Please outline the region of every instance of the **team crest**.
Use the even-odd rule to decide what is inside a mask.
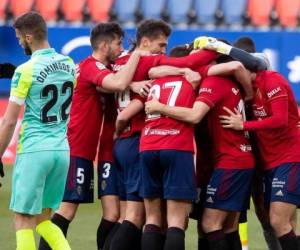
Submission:
[[[103,64],[99,62],[96,62],[96,65],[99,70],[103,70],[106,69],[106,66]]]
[[[78,195],[82,195],[82,187],[81,186],[77,186],[77,193]]]
[[[104,191],[106,189],[107,185],[106,181],[104,180],[102,180],[101,185],[102,190]]]

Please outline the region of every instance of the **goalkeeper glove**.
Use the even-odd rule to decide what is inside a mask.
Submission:
[[[4,64],[0,64],[0,78],[7,78],[11,79],[13,76],[16,68],[13,64],[7,63],[2,63]]]
[[[206,49],[213,50],[217,52],[222,54],[229,55],[232,48],[232,46],[225,43],[221,41],[219,41],[215,38],[211,37],[201,36],[194,40],[194,49]]]
[[[0,176],[3,177],[4,177],[4,170],[2,160],[0,157]],[[2,186],[1,182],[0,184],[0,188]]]

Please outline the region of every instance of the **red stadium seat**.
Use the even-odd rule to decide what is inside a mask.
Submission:
[[[31,10],[34,3],[34,0],[10,0],[10,9],[12,12],[15,18]]]
[[[36,0],[36,10],[42,14],[46,21],[55,21],[57,18],[57,10],[59,6],[60,2],[60,0],[53,0],[49,1],[41,0]]]
[[[268,26],[270,22],[270,18],[269,17],[271,12],[274,5],[274,0],[249,0],[248,3],[248,13],[251,18],[252,22],[253,25],[258,26]]]
[[[285,27],[296,27],[298,24],[298,15],[300,7],[300,0],[276,0],[276,9],[279,19],[281,25]]]
[[[88,0],[88,5],[91,18],[91,20],[95,22],[108,21],[109,17],[109,12],[112,6],[113,2],[113,0],[100,0],[102,1],[96,0]]]
[[[78,21],[82,21],[83,15],[83,10],[86,0],[62,0],[62,4],[61,8],[64,15],[66,21],[74,22]],[[102,1],[97,0],[100,2]]]
[[[9,0],[0,0],[0,20],[4,20],[5,18],[5,12],[8,1]]]

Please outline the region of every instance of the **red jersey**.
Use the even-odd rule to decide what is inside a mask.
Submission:
[[[151,115],[147,115],[144,130],[143,128],[140,144],[140,151],[151,150],[164,150],[168,149],[194,152],[193,139],[194,134],[193,125],[159,114],[153,114]],[[191,85],[184,77],[178,76],[171,77],[165,77],[154,80],[148,99],[149,100],[153,94],[158,98],[160,102],[170,106],[178,106],[192,108],[196,97],[196,95]]]
[[[259,71],[254,83],[254,93],[255,93],[252,106],[254,118],[259,121],[266,119],[272,115],[271,108],[272,102],[279,100],[286,100],[288,108],[286,112],[288,115],[288,121],[286,126],[280,128],[255,130],[262,159],[264,169],[270,169],[278,166],[281,164],[291,162],[300,162],[300,130],[296,127],[299,120],[298,107],[292,91],[287,81],[279,73],[271,71]],[[245,123],[245,128],[248,128],[247,123]],[[251,120],[248,124],[251,125]]]
[[[213,143],[213,160],[215,168],[236,169],[248,169],[254,167],[254,158],[251,151],[251,147],[249,143],[247,133],[242,131],[236,131],[224,128],[221,125],[219,116],[228,114],[223,109],[224,106],[232,110],[237,109],[244,114],[244,103],[241,97],[240,91],[236,84],[229,79],[215,76],[211,76],[204,79],[200,88],[197,100],[206,103],[211,109],[208,115],[208,123],[210,135]]]
[[[102,101],[104,113],[104,119],[101,133],[100,135],[98,153],[98,161],[108,161],[112,162],[113,160],[113,152],[114,140],[113,138],[115,130],[115,124],[117,115],[117,111],[115,105],[115,98],[114,94],[102,94]]]
[[[99,135],[102,122],[102,112],[100,98],[100,94],[96,89],[97,85],[101,86],[102,79],[112,72],[111,70],[91,56],[88,57],[79,64],[79,70],[77,78],[77,84],[74,93],[70,114],[70,120],[67,133],[68,139],[70,146],[70,152],[71,156],[78,156],[92,161],[95,159],[97,148]]]
[[[129,137],[135,133],[137,132],[141,132],[144,126],[145,114],[143,110],[131,118],[127,127],[122,133],[120,136],[121,138],[125,138]],[[141,97],[137,94],[128,89],[124,91],[116,94],[116,104],[118,111],[119,112],[120,112],[127,107],[132,100],[137,99],[141,101],[142,102],[144,102],[143,98]],[[140,81],[148,79],[148,73],[145,69],[151,68],[151,59],[148,63],[144,65],[146,66],[141,68],[144,70],[138,71],[137,70],[134,76],[133,81]],[[119,71],[122,67],[122,66],[126,64],[130,56],[129,54],[126,55],[121,57],[117,59],[114,66],[113,67],[114,71]]]

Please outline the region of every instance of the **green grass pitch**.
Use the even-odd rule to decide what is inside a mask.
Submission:
[[[77,214],[69,229],[68,237],[72,250],[83,250],[90,249],[88,250],[96,249],[96,230],[101,217],[101,207],[99,201],[97,201],[93,204],[85,205],[81,205]],[[15,249],[15,236],[13,224],[13,213],[8,209],[10,196],[11,184],[11,167],[6,166],[5,168],[6,176],[1,181],[3,185],[0,189],[0,250],[10,250]],[[253,209],[251,209],[248,214],[248,234],[250,250],[267,250],[263,237],[261,228],[255,215]],[[186,235],[186,250],[197,250],[197,244],[196,223],[192,220],[190,220],[188,229]],[[38,242],[38,238],[36,234],[37,243]]]

